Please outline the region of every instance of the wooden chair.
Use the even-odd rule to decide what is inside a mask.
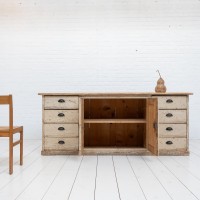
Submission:
[[[13,126],[13,110],[12,95],[8,95],[6,96],[0,96],[0,105],[2,104],[7,105],[5,104],[9,105],[9,126],[0,126],[0,137],[9,137],[9,174],[12,174],[13,172],[13,147],[19,144],[20,144],[20,165],[23,165],[23,126]],[[14,142],[13,141],[13,135],[16,133],[20,133],[20,138],[18,141]]]

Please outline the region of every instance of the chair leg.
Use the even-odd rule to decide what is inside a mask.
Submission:
[[[20,133],[20,165],[23,165],[23,129]]]
[[[9,137],[9,174],[11,175],[13,172],[13,135]]]

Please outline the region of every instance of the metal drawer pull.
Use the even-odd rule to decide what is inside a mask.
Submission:
[[[62,131],[66,129],[64,127],[60,127],[59,126],[58,130]]]
[[[167,127],[166,130],[168,131],[172,131],[174,129],[171,127]]]
[[[167,141],[166,144],[169,145],[173,144],[173,142],[171,141]]]
[[[66,101],[63,99],[59,99],[58,102],[60,103],[64,103]]]
[[[173,117],[173,114],[169,113],[165,115],[167,116],[165,117]]]
[[[64,117],[65,116],[64,113],[59,113],[58,116],[60,117]]]
[[[66,143],[62,140],[58,141],[58,144],[64,144]]]
[[[167,98],[166,103],[173,103],[173,100],[172,99],[168,99]]]

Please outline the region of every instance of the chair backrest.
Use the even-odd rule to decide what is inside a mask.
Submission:
[[[13,108],[12,95],[3,95],[5,96],[0,96],[0,105],[9,105],[9,121],[10,133],[13,129]]]

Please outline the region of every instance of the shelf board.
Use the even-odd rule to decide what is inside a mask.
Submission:
[[[84,123],[146,123],[146,119],[84,119]]]

